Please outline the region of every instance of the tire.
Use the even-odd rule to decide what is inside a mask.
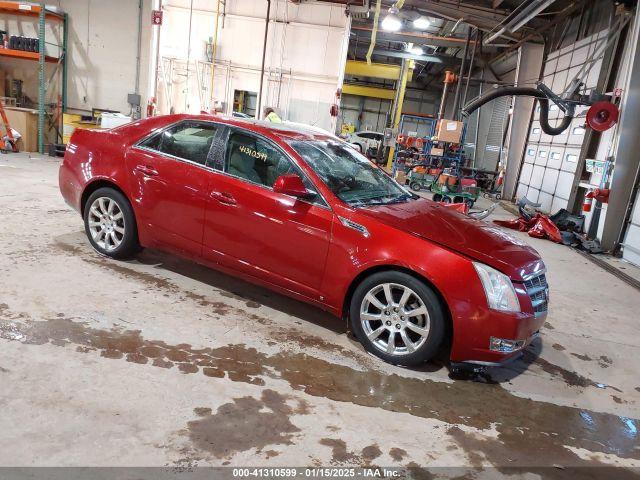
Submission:
[[[385,271],[368,276],[356,289],[351,300],[349,316],[352,330],[367,351],[391,364],[406,366],[417,366],[433,358],[441,345],[445,334],[445,319],[442,305],[433,290],[421,281],[406,273],[397,271]],[[409,296],[404,299],[406,303],[402,305],[405,292]],[[387,296],[390,291],[391,303]],[[416,314],[407,316],[407,312]],[[392,338],[392,347],[388,342]]]
[[[409,186],[411,190],[418,191],[422,190],[421,189],[421,185],[417,182],[411,182]]]
[[[501,194],[499,192],[495,197],[497,201],[500,201],[502,198]]]
[[[463,197],[457,196],[455,197],[454,198],[453,203],[463,203],[464,201]]]
[[[132,258],[140,249],[138,241],[136,220],[130,203],[123,194],[112,188],[105,187],[97,190],[90,195],[84,207],[84,216],[85,232],[91,244],[96,251],[103,255],[118,259]]]
[[[452,203],[452,202],[451,198],[447,196],[443,196],[442,201],[443,203],[448,204]]]
[[[433,196],[432,200],[435,202],[441,202],[443,198],[442,194],[437,193]]]

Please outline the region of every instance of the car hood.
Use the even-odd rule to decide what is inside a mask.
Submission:
[[[427,199],[421,199],[416,201],[359,209],[361,213],[393,227],[436,243],[478,261],[486,264],[508,275],[512,280],[519,281],[543,269],[544,265],[537,251],[530,246],[500,229],[486,222],[477,220]]]

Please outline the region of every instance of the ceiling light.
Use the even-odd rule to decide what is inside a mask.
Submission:
[[[417,55],[424,55],[424,51],[422,47],[418,46],[416,46],[412,43],[408,43],[406,46],[405,51],[412,54]]]
[[[381,24],[382,29],[388,31],[394,32],[400,30],[402,23],[400,19],[393,13],[389,13],[383,20]]]
[[[428,18],[424,16],[420,16],[413,21],[413,24],[414,28],[421,30],[425,30],[430,27],[431,22]]]

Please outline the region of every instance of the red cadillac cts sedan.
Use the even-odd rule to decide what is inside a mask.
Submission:
[[[58,177],[63,198],[82,215],[88,240],[99,253],[118,259],[130,257],[142,247],[152,247],[174,253],[262,285],[344,317],[366,350],[395,365],[417,365],[433,357],[441,345],[450,345],[450,361],[497,365],[516,357],[538,332],[547,315],[548,293],[544,264],[535,250],[498,229],[410,193],[346,143],[315,129],[212,116],[175,115],[150,118],[103,132],[78,129],[71,138]]]

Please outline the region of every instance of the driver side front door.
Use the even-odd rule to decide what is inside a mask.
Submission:
[[[294,172],[303,176],[301,171],[282,149],[269,140],[244,130],[232,129],[227,140],[223,171],[211,176],[205,219],[203,250],[204,257],[260,279],[298,293],[315,300],[320,300],[319,290],[322,282],[330,239],[333,213],[319,196],[313,201],[302,200],[272,191],[272,185],[278,175]]]

